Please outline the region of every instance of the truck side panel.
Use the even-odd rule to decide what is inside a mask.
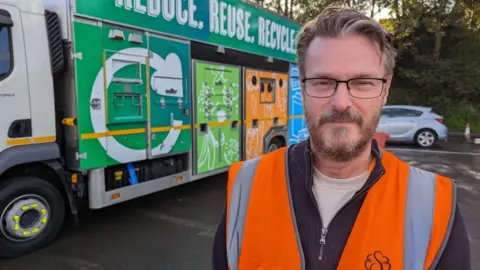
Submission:
[[[111,26],[102,26],[102,39],[103,43],[101,48],[103,69],[97,73],[97,77],[93,85],[92,94],[90,98],[91,103],[95,99],[100,99],[100,104],[105,105],[95,108],[90,107],[91,120],[95,131],[93,138],[105,138],[106,149],[96,149],[92,151],[101,153],[106,150],[108,156],[121,163],[126,163],[147,159],[147,139],[146,135],[147,119],[147,79],[147,68],[146,64],[148,55],[146,38],[144,34]],[[104,134],[96,132],[97,128],[101,132],[105,130]]]
[[[107,21],[120,23],[167,34],[180,38],[228,47],[233,49],[289,61],[295,61],[295,36],[300,26],[295,22],[265,9],[250,4],[246,1],[232,0],[162,0],[144,1],[136,0],[75,0],[77,14],[90,17],[101,18]],[[268,33],[278,32],[276,38]]]
[[[75,53],[82,56],[76,59],[76,66],[78,110],[78,126],[80,137],[80,148],[79,155],[82,170],[143,160],[149,157],[188,151],[190,147],[190,123],[189,108],[190,104],[189,49],[188,44],[158,37],[153,37],[137,32],[114,26],[105,26],[101,27],[90,24],[74,22]]]
[[[272,127],[286,126],[287,122],[288,74],[250,69],[245,69],[244,83],[246,122],[246,132],[245,136],[246,152],[245,158],[250,159],[264,154],[265,144],[269,143],[264,140]]]
[[[100,128],[94,128],[91,119],[91,110],[105,113],[103,99],[104,101],[103,77],[102,68],[103,64],[102,57],[102,28],[98,26],[90,24],[78,22],[74,22],[74,53],[78,56],[75,60],[75,70],[78,112],[77,113],[77,121],[79,140],[79,151],[80,167],[84,169],[91,168],[108,164],[115,164],[114,160],[108,159],[108,157],[102,149],[102,145],[106,145],[106,137],[95,137],[96,133],[101,134],[105,134],[106,130],[105,124]],[[105,116],[97,116],[96,121],[105,120]],[[98,98],[91,98],[92,94],[96,96],[102,96],[102,99]],[[93,82],[98,80],[99,81],[94,87]]]
[[[240,137],[241,133],[240,122],[240,97],[239,93],[240,83],[240,68],[226,65],[214,64],[202,62],[194,62],[195,71],[196,101],[196,116],[195,122],[196,142],[197,145],[195,155],[197,173],[203,173],[227,167],[240,159]]]
[[[149,143],[153,157],[174,153],[187,152],[191,150],[191,86],[190,63],[190,45],[186,43],[164,38],[157,36],[150,36],[149,41],[149,47],[152,55],[149,59],[150,71],[150,93],[149,91],[150,106],[151,138]]]
[[[300,82],[299,75],[299,71],[297,65],[291,64],[289,77],[290,81],[289,102],[289,137],[288,144],[291,145],[302,141],[308,138],[308,130],[303,114],[302,92]]]

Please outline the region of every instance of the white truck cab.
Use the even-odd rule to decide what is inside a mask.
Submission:
[[[1,55],[0,62],[0,131],[0,152],[15,146],[42,143],[55,142],[55,119],[53,81],[52,70],[50,66],[50,54],[48,38],[44,15],[45,11],[41,1],[20,1],[11,0],[0,2],[1,29],[0,34],[0,50]]]
[[[61,49],[60,39],[52,37],[52,31],[48,33],[44,6],[42,0],[0,0],[0,7],[0,257],[10,257],[34,250],[49,243],[61,227],[67,203],[65,194],[68,189],[64,177],[59,146],[56,142],[56,124],[54,90],[54,73],[64,66],[52,61],[52,54],[60,55],[60,64],[63,60],[63,52],[50,51]]]

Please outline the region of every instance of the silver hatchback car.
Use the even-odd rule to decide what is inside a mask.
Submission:
[[[391,137],[386,142],[400,142],[413,143],[425,148],[431,147],[439,140],[447,140],[448,134],[448,129],[444,123],[443,117],[433,112],[431,107],[404,105],[386,105],[383,108],[378,126],[376,132],[382,132],[387,134]]]

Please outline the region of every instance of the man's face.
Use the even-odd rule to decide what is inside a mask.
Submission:
[[[379,83],[379,87],[384,90],[380,96],[372,98],[358,98],[351,95],[345,83],[340,83],[333,96],[325,98],[317,98],[309,96],[305,92],[313,83],[308,81],[302,84],[303,92],[305,116],[310,134],[310,138],[314,152],[322,156],[337,161],[347,161],[359,155],[369,144],[375,132],[379,120],[382,107],[386,102],[392,76],[388,76],[385,84]],[[304,74],[301,74],[302,78],[330,78],[340,80],[345,80],[362,77],[379,78],[385,78],[385,72],[379,47],[364,37],[356,36],[350,36],[341,38],[329,38],[317,37],[311,43],[305,55]]]

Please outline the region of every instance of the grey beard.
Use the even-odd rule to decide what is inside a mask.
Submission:
[[[324,158],[337,162],[348,162],[359,156],[366,148],[368,144],[372,139],[374,135],[380,118],[380,114],[375,115],[370,125],[365,126],[365,122],[361,117],[361,116],[351,111],[347,112],[331,112],[327,113],[318,120],[316,119],[311,119],[307,113],[306,117],[312,149],[315,155]],[[356,142],[350,141],[344,141],[344,139],[347,135],[348,129],[343,127],[338,127],[333,130],[335,139],[331,142],[327,142],[321,138],[321,134],[318,134],[318,129],[322,124],[337,119],[350,119],[357,123],[360,128],[361,136],[360,140]]]
[[[328,143],[317,136],[314,135],[310,137],[313,151],[315,155],[319,156],[321,158],[325,158],[337,162],[347,162],[352,160],[360,155],[365,149],[369,142],[373,136],[373,134],[370,136],[364,136],[357,142],[350,142],[352,141],[343,142],[341,137],[346,136],[347,131],[345,128],[339,127],[334,130],[335,135],[338,139],[338,141],[334,141],[330,143]]]

